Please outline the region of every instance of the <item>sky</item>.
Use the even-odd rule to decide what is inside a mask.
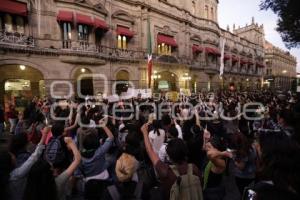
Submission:
[[[234,22],[236,27],[241,26],[241,27],[251,23],[252,17],[256,18],[255,19],[255,23],[257,22],[259,25],[264,24],[265,38],[274,45],[284,50],[289,50],[285,46],[281,38],[279,33],[275,30],[276,26],[276,23],[278,19],[277,15],[270,10],[267,11],[259,9],[260,0],[219,0],[219,7],[218,16],[219,24],[221,28],[226,29],[227,25],[229,25],[231,32]],[[290,50],[291,54],[297,57],[297,72],[300,72],[300,48],[294,48]]]

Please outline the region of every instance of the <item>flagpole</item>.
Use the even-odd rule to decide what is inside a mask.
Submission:
[[[151,80],[153,63],[152,62],[152,40],[151,35],[150,22],[150,18],[148,14],[147,24],[148,26],[148,34],[147,38],[148,42],[148,60],[147,64],[148,80],[148,89],[151,89]]]

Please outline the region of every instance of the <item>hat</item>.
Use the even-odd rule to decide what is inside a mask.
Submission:
[[[136,171],[138,167],[138,162],[135,158],[135,157],[126,153],[123,153],[119,159],[117,160],[116,167],[115,169],[118,180],[121,182],[129,181],[132,177]]]

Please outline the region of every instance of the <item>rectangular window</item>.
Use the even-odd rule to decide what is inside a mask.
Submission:
[[[17,16],[16,19],[16,30],[19,34],[20,33],[24,34],[25,30],[24,29],[24,18],[19,16]]]
[[[171,55],[172,53],[172,46],[162,43],[163,44],[159,44],[157,47],[157,53],[160,55]]]
[[[71,23],[67,22],[64,22],[63,25],[63,40],[71,40]]]
[[[127,49],[127,43],[128,41],[126,36],[124,36],[118,35],[117,40],[118,40],[117,43],[117,48],[122,49]]]
[[[4,18],[5,20],[4,19],[5,23],[5,31],[8,32],[13,32],[13,20],[11,15],[7,14],[6,14]]]
[[[89,37],[88,27],[89,26],[80,24],[79,26],[78,24],[78,39],[81,40],[88,41]]]

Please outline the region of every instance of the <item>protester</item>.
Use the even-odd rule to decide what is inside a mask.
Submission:
[[[169,142],[167,148],[167,153],[173,165],[171,166],[160,161],[158,156],[152,147],[150,141],[148,137],[148,124],[144,124],[141,129],[144,139],[145,146],[148,154],[157,173],[161,181],[161,185],[164,199],[199,199],[199,200],[203,199],[200,180],[201,178],[201,173],[197,167],[186,162],[187,148],[182,139],[174,139]],[[189,178],[184,179],[182,177],[186,176]]]
[[[17,123],[17,118],[18,114],[16,110],[14,105],[10,105],[9,108],[8,112],[7,113],[7,117],[10,124],[10,128],[9,132],[12,134],[14,134],[15,127]]]
[[[0,189],[1,199],[23,200],[32,199],[46,200],[50,199],[67,200],[156,199],[200,199],[209,200],[234,199],[284,199],[299,199],[300,187],[299,170],[300,166],[299,127],[299,99],[292,94],[279,95],[269,91],[251,91],[245,92],[221,91],[214,94],[203,92],[189,97],[182,95],[178,101],[171,101],[164,97],[158,98],[136,98],[116,100],[78,99],[62,99],[52,100],[44,98],[34,98],[23,112],[19,112],[19,119],[14,131],[16,135],[2,134],[0,153]],[[51,102],[57,102],[53,117],[50,115]],[[0,110],[0,129],[1,127],[1,108]],[[248,110],[244,109],[251,102]]]
[[[41,160],[35,163],[31,168],[28,175],[27,182],[24,195],[24,200],[41,200],[39,199],[48,200],[54,200],[52,199],[62,200],[66,199],[68,193],[68,189],[67,187],[69,178],[71,177],[76,169],[80,163],[81,157],[79,151],[74,143],[71,138],[65,137],[64,141],[69,149],[71,150],[74,157],[73,161],[66,170],[62,171],[59,169],[55,168],[45,161]]]

